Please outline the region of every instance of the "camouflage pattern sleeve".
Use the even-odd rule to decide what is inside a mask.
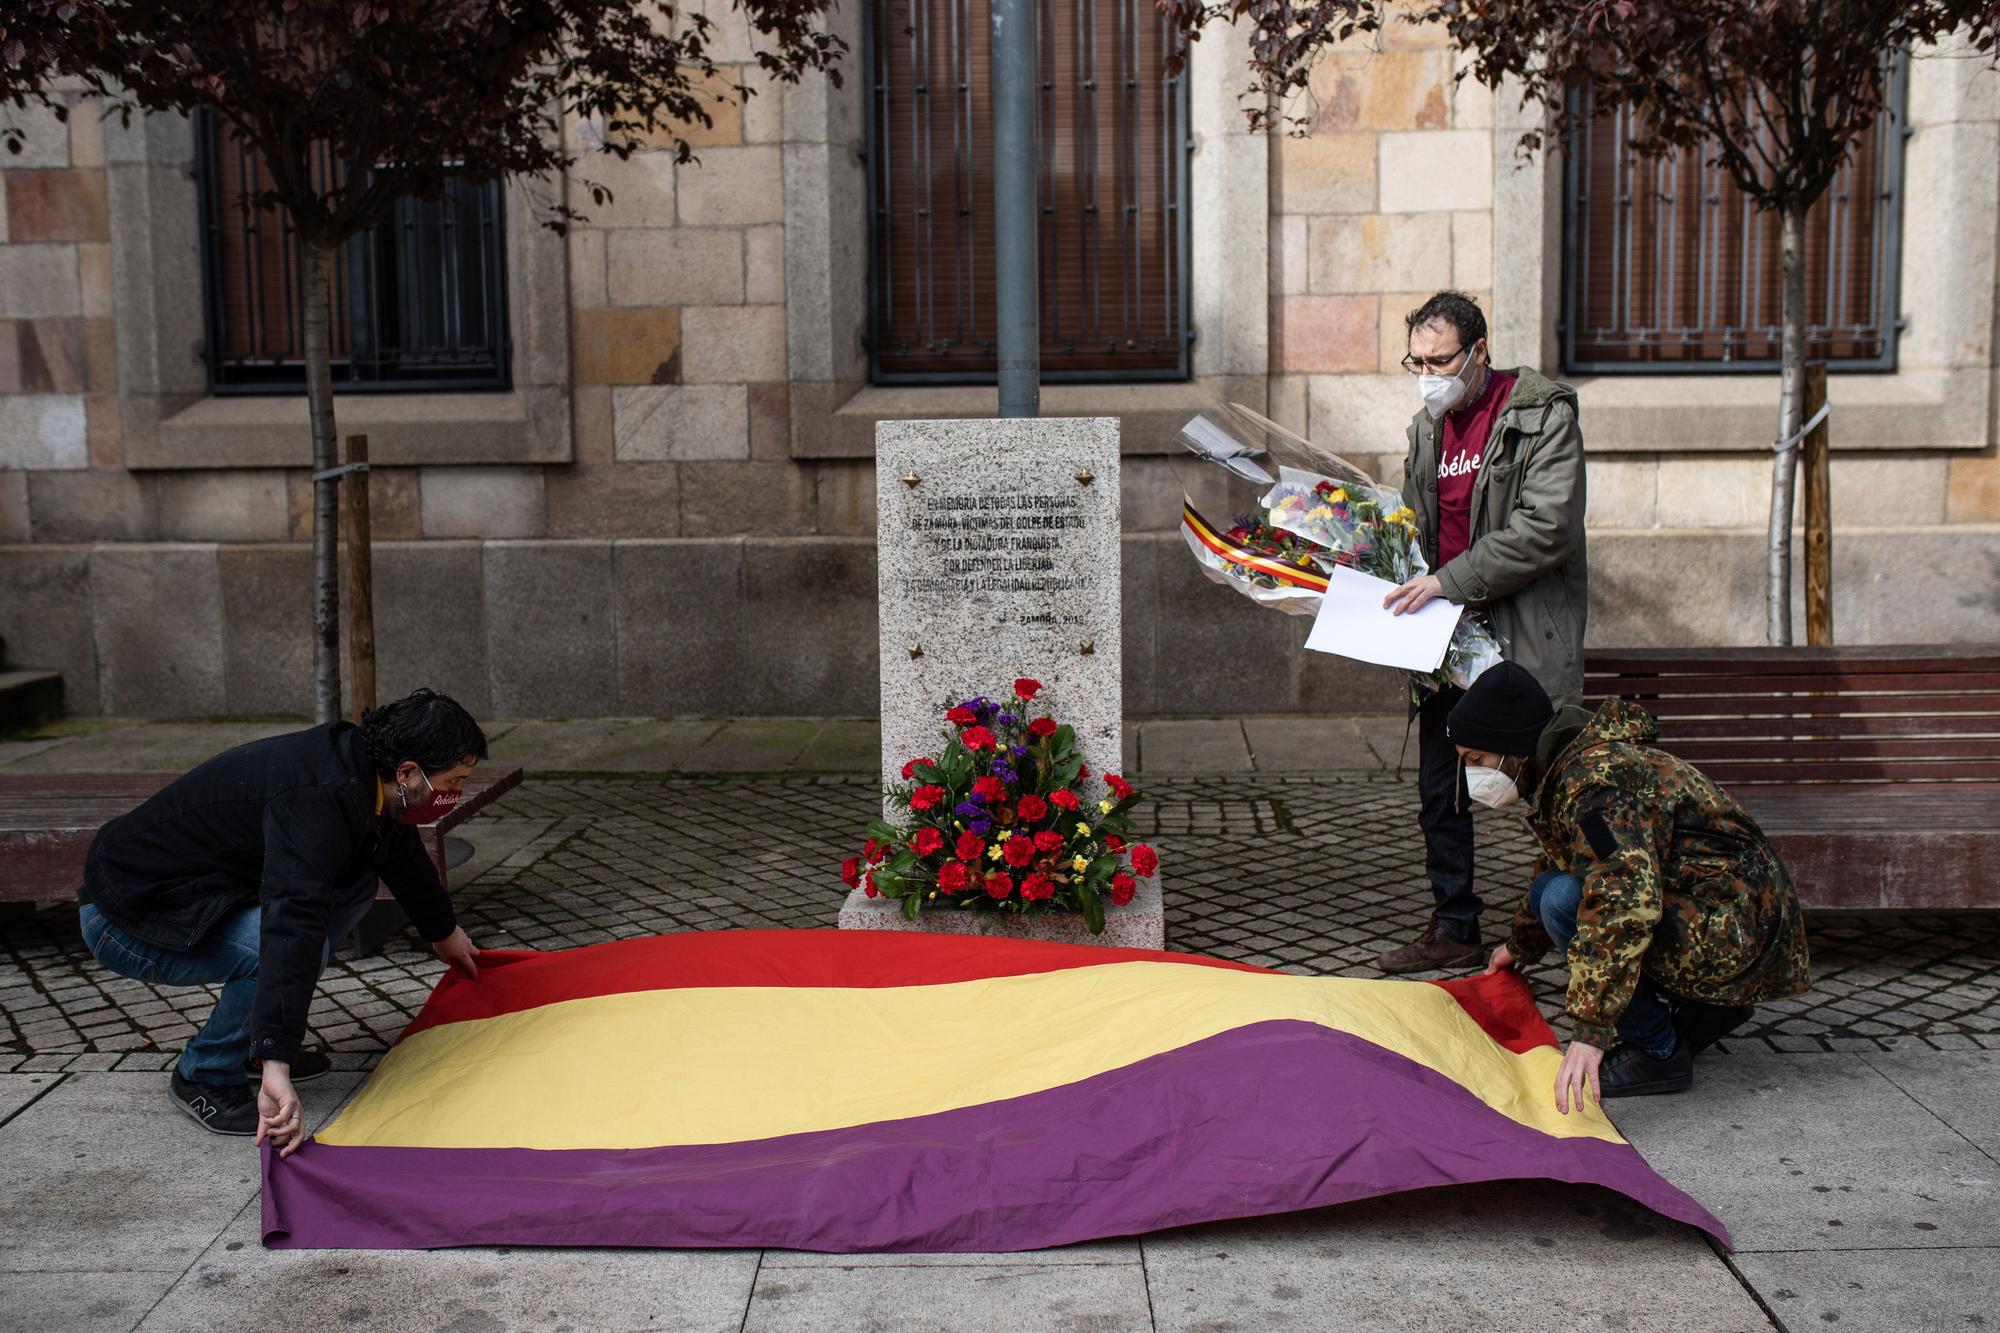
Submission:
[[[1572,820],[1571,869],[1583,882],[1577,932],[1568,949],[1571,976],[1565,1006],[1574,1039],[1607,1050],[1615,1043],[1615,1026],[1629,1002],[1641,973],[1641,963],[1663,914],[1662,866],[1673,835],[1672,812],[1661,805],[1657,784],[1642,780],[1590,785],[1577,796]]]

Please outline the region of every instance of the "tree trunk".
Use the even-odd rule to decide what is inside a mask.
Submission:
[[[1803,422],[1805,363],[1805,224],[1808,205],[1802,200],[1784,204],[1781,213],[1782,278],[1781,401],[1779,440],[1790,444],[1774,452],[1768,541],[1769,571],[1767,634],[1770,645],[1783,646],[1792,643],[1791,588],[1792,551],[1791,532],[1799,443],[1793,439]]]
[[[340,718],[339,595],[337,562],[338,478],[319,475],[314,482],[313,513],[314,640],[314,713],[316,723],[325,724]],[[336,438],[330,362],[330,286],[332,251],[324,242],[308,239],[304,244],[303,345],[312,442],[313,473],[325,474],[336,466]]]

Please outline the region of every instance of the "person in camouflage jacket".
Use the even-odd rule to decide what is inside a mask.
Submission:
[[[1493,951],[1488,972],[1535,963],[1556,946],[1565,951],[1571,972],[1565,1007],[1572,1035],[1555,1092],[1562,1111],[1588,1087],[1594,1097],[1676,1092],[1691,1086],[1693,1055],[1749,1018],[1752,1005],[1802,993],[1811,983],[1802,909],[1783,864],[1744,807],[1692,765],[1657,747],[1658,728],[1643,708],[1621,699],[1608,700],[1594,714],[1578,706],[1555,710],[1532,675],[1504,662],[1483,674],[1449,717],[1450,734],[1466,763],[1472,797],[1492,806],[1526,797],[1528,822],[1541,847],[1530,892],[1515,915],[1508,941]]]

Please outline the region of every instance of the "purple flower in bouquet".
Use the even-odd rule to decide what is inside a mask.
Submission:
[[[954,813],[962,818],[973,819],[984,813],[982,807],[974,802],[967,801],[960,803],[954,807]]]
[[[1019,722],[1019,718],[1014,714],[1002,712],[998,715],[996,721],[1003,726],[1011,726],[1015,725]]]
[[[976,835],[983,837],[991,830],[991,822],[983,818],[976,818],[968,821],[967,829]]]

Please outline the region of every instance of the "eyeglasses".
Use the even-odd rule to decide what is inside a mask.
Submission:
[[[1468,349],[1462,346],[1455,351],[1444,356],[1422,357],[1407,354],[1402,358],[1400,363],[1407,373],[1414,375],[1429,373],[1449,373],[1453,364],[1466,355]]]

